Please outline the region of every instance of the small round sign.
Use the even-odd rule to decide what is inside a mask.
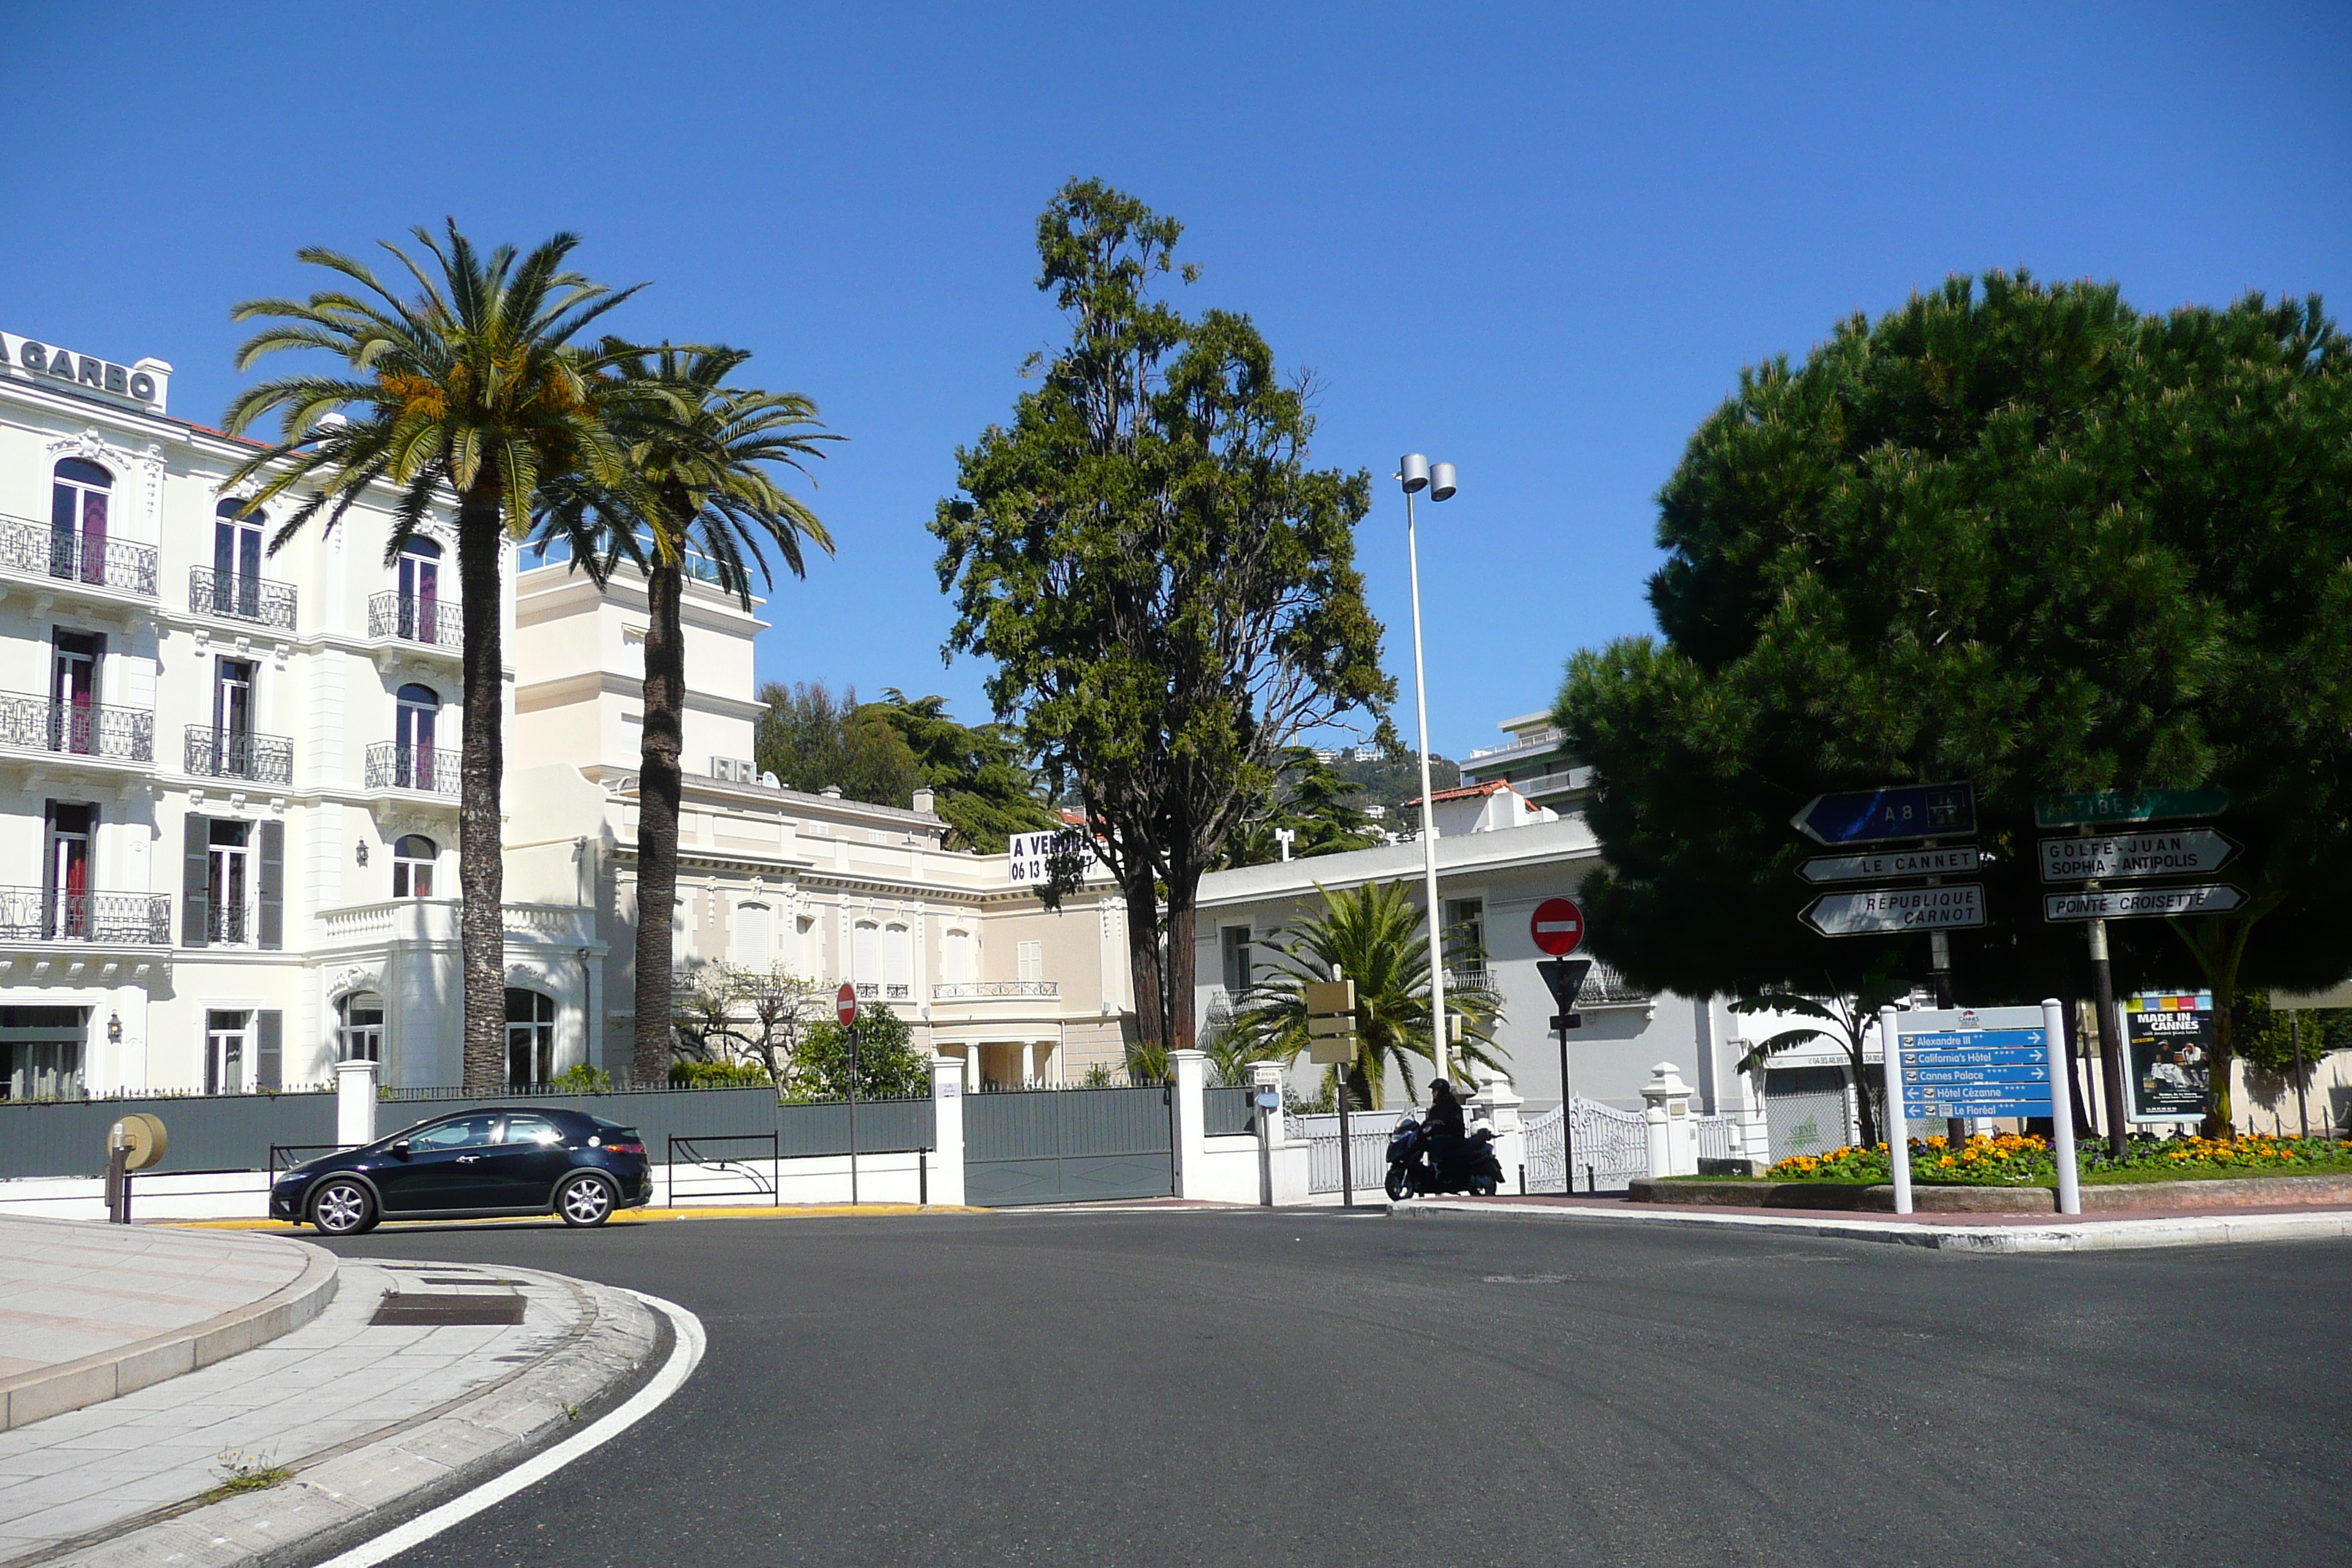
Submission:
[[[854,1026],[857,1013],[857,997],[853,983],[844,982],[836,991],[836,1015],[840,1025],[845,1028]]]
[[[1581,944],[1585,932],[1585,921],[1580,908],[1570,899],[1556,897],[1545,900],[1538,905],[1531,918],[1530,928],[1532,938],[1538,950],[1550,956],[1562,957],[1570,954]]]

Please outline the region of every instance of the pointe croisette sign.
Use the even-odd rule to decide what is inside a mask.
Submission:
[[[171,367],[152,358],[126,366],[8,332],[0,331],[0,374],[39,384],[112,399],[162,412]]]

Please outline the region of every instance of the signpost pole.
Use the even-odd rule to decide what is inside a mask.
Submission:
[[[2119,1160],[2127,1152],[2128,1109],[2121,1043],[2116,1037],[2115,1020],[2115,998],[2105,920],[2095,919],[2088,922],[2088,938],[2094,974],[2095,999],[2106,1099],[2108,1102],[2107,1129],[2111,1154]]]
[[[2060,1114],[2053,1075],[2052,1102],[2053,1146],[2057,1173],[2058,1212],[2074,1215],[2083,1213],[2071,1114]],[[2069,1060],[2063,1005],[2053,997],[2042,1002],[2045,1040],[2053,1067]]]
[[[858,1099],[858,1030],[854,1022],[848,1031],[850,1067],[849,1106],[849,1164],[852,1207],[859,1205],[858,1139],[857,1119]]]
[[[1886,1128],[1895,1213],[1905,1215],[1914,1212],[1902,1078],[1902,1050],[1897,1031],[1897,1011],[1890,1005],[1882,1007],[1877,1017],[1881,1030]]]

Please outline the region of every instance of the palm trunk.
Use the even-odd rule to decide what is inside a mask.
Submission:
[[[655,563],[648,574],[649,620],[646,641],[641,764],[638,781],[639,816],[632,1077],[639,1087],[655,1087],[667,1080],[673,1027],[672,931],[677,867],[677,833],[682,791],[682,716],[685,693],[681,616],[682,571],[677,563]]]
[[[502,841],[503,706],[500,559],[504,542],[500,496],[497,477],[486,466],[482,479],[461,498],[457,522],[463,647],[459,883],[463,900],[459,916],[464,997],[463,1088],[471,1094],[495,1095],[507,1081]]]

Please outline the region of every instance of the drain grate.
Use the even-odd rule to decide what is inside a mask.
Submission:
[[[488,1326],[519,1324],[523,1321],[525,1302],[520,1295],[387,1292],[370,1321],[373,1326]]]

